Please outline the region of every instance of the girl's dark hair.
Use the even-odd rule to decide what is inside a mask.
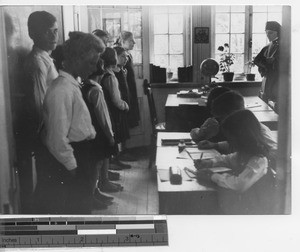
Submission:
[[[90,75],[89,78],[89,79],[93,79],[95,77],[100,76],[104,74],[103,63],[103,61],[100,57],[99,59],[96,66],[97,70]]]
[[[93,31],[92,34],[100,38],[104,37],[108,37],[109,36],[108,32],[107,32],[103,30],[97,29]]]
[[[122,53],[126,51],[123,47],[117,46],[113,48],[116,52],[118,56],[122,54]]]
[[[211,108],[211,113],[216,117],[225,117],[235,111],[245,109],[244,100],[243,96],[237,92],[232,90],[224,93],[215,98],[212,103]]]
[[[253,113],[249,110],[240,110],[234,112],[224,119],[221,125],[221,130],[225,136],[229,135],[233,137],[235,141],[235,147],[238,153],[244,153],[253,156],[253,155],[264,156],[268,157],[269,153],[270,147],[266,142],[261,130],[261,126],[259,122]],[[230,139],[228,143],[230,144]]]
[[[116,51],[113,48],[107,47],[104,52],[104,53],[101,54],[100,57],[103,61],[104,63],[104,67],[113,66],[115,66],[117,63],[116,55]]]
[[[215,99],[222,94],[228,91],[230,91],[230,89],[225,87],[219,86],[218,86],[214,88],[209,92],[208,98],[207,96],[207,101],[206,106],[209,112],[211,112],[211,108],[213,100]]]

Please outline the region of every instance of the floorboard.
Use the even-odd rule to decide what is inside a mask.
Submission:
[[[144,148],[136,148],[129,152],[138,159],[137,161],[131,162],[125,162],[123,163],[130,164],[133,168],[119,171],[120,175],[120,180],[116,182],[119,183],[124,187],[124,190],[116,193],[109,194],[115,198],[112,205],[108,206],[108,208],[104,210],[100,210],[94,209],[92,214],[107,215],[133,215],[158,214],[158,196],[156,178],[156,174],[155,167],[152,167],[152,169],[148,169],[149,157],[149,153],[148,149]]]

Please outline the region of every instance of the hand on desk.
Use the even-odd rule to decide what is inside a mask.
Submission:
[[[217,145],[217,143],[214,143],[207,140],[202,140],[204,141],[200,141],[198,144],[198,149],[216,149]]]
[[[205,170],[198,170],[196,175],[198,180],[201,181],[211,181],[211,177],[213,173],[213,172],[208,169],[203,169]]]
[[[198,159],[196,160],[194,160],[194,165],[197,170],[208,168],[211,168],[212,166],[212,160],[208,160]]]

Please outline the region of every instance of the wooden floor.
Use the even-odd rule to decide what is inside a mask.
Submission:
[[[154,167],[152,169],[148,169],[149,157],[148,151],[144,148],[140,149],[137,149],[131,152],[133,155],[138,158],[138,161],[132,162],[123,162],[131,165],[133,168],[119,171],[120,175],[120,180],[116,182],[121,184],[124,188],[124,190],[116,193],[109,194],[114,197],[113,204],[104,210],[94,210],[91,214],[110,215],[134,215],[141,214],[139,215],[150,214],[158,214],[158,197],[156,177],[156,171]]]

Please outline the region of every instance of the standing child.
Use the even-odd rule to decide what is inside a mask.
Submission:
[[[122,99],[119,87],[119,83],[117,79],[113,70],[116,68],[117,62],[117,55],[115,50],[111,48],[107,47],[105,51],[101,56],[104,63],[104,67],[105,73],[101,80],[101,85],[103,89],[105,97],[106,102],[110,113],[115,139],[116,144],[126,141],[129,137],[129,129],[127,123],[124,119],[124,115],[129,109],[128,103]],[[120,169],[131,168],[131,166],[118,162],[118,166]]]
[[[234,148],[235,152],[228,155],[224,155],[208,160],[195,160],[195,167],[199,170],[197,175],[199,180],[210,180],[219,186],[219,203],[221,208],[225,214],[266,214],[272,212],[272,197],[273,190],[272,186],[273,180],[271,170],[268,159],[270,147],[266,142],[262,134],[260,124],[252,112],[248,110],[241,110],[233,113],[222,122],[221,128],[230,145]],[[212,167],[227,167],[232,169],[232,173],[222,173],[224,174],[213,173],[208,169],[202,169]]]
[[[116,46],[118,47],[114,47],[115,52],[116,50],[117,56],[117,66],[114,70],[114,72],[119,84],[119,88],[122,100],[123,100],[128,104],[130,104],[130,95],[127,80],[127,70],[123,68],[126,65],[127,61],[127,54],[124,48],[120,47]],[[128,139],[130,136],[129,132],[128,113],[122,113],[121,116],[121,120],[123,121],[124,125],[128,130]],[[122,142],[121,143],[121,151],[124,151],[126,147],[126,142],[124,141]]]
[[[95,138],[92,142],[92,155],[95,162],[95,168],[91,175],[91,184],[93,185],[94,195],[93,203],[95,208],[100,209],[105,209],[110,204],[113,197],[103,194],[98,187],[98,183],[103,184],[108,183],[108,175],[109,159],[111,155],[115,153],[115,144],[111,121],[106,102],[105,101],[104,94],[101,86],[97,83],[98,79],[102,72],[101,62],[99,60],[97,66],[97,71],[90,75],[89,78],[84,81],[81,89],[83,97],[86,103],[91,115],[92,123],[97,133]]]

